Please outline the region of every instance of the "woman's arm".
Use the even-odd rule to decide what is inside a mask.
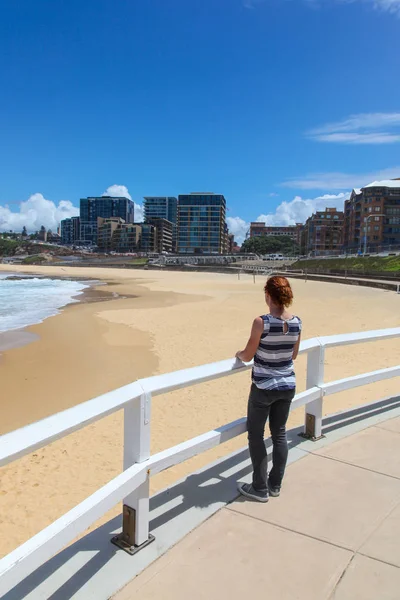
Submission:
[[[264,329],[264,323],[262,317],[257,317],[254,321],[252,327],[250,337],[244,350],[238,351],[235,356],[240,360],[244,362],[248,362],[252,360],[256,352],[260,342],[260,339]]]
[[[300,344],[301,338],[301,334],[300,332],[299,337],[294,347],[293,354],[293,360],[297,360],[296,359],[298,355]]]

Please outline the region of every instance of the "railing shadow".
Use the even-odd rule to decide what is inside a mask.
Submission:
[[[135,571],[131,564],[142,554],[132,558],[108,542],[121,527],[121,516],[112,519],[86,536],[65,549],[55,556],[3,596],[1,600],[24,600],[30,593],[32,598],[51,600],[65,600],[73,597],[114,558],[117,553],[124,555],[126,567],[134,578]],[[155,513],[150,522],[150,530],[157,536],[167,524],[173,525],[173,521],[195,508],[206,509],[214,505],[216,509],[237,499],[236,482],[252,472],[247,447],[217,462],[197,473],[190,475],[180,482],[150,498],[150,511]],[[400,396],[352,409],[323,419],[323,431],[325,435],[342,427],[356,423],[400,407]],[[67,565],[71,560],[71,565],[59,578],[68,577],[59,587],[50,593],[40,591],[36,596],[35,591],[48,580],[52,586],[51,579],[55,578],[58,570]],[[299,436],[303,427],[297,427],[288,432],[289,449],[294,449],[305,440]],[[95,555],[90,557],[78,569],[73,564],[82,552],[91,555],[95,551]],[[265,444],[270,455],[271,443],[268,438]],[[152,550],[150,545],[143,553]],[[163,506],[171,507],[163,510]]]
[[[247,448],[197,473],[192,474],[177,484],[157,494],[150,499],[150,512],[162,510],[163,505],[170,504],[172,500],[179,503],[150,520],[150,530],[157,536],[157,530],[181,516],[186,512],[194,508],[206,508],[213,504],[227,504],[236,498],[236,481],[250,474],[251,468]],[[22,600],[57,572],[61,567],[71,561],[80,553],[97,552],[54,592],[46,596],[46,600],[64,600],[71,597],[81,589],[110,562],[119,550],[108,542],[121,527],[121,519],[119,515],[67,548],[51,559],[2,597],[2,600]],[[240,464],[247,460],[246,465],[238,469],[234,467]],[[229,470],[233,471],[229,476],[222,475]],[[128,562],[136,559],[126,555]],[[302,440],[296,436],[296,444]],[[269,439],[266,443],[270,449]]]
[[[228,504],[234,501],[238,496],[237,487],[237,481],[251,474],[251,466],[248,449],[245,448],[222,460],[200,472],[190,475],[181,482],[159,493],[150,500],[151,511],[159,509],[164,505],[179,501],[179,503],[166,510],[158,516],[151,518],[150,523],[150,530],[154,531],[194,508],[204,509],[214,504]],[[298,427],[288,431],[288,440],[289,448],[293,449],[305,440],[298,436],[304,428]],[[269,459],[271,459],[272,445],[270,438],[265,441]]]
[[[400,408],[400,396],[394,396],[371,404],[365,405],[334,415],[323,418],[323,431],[324,435],[339,429],[345,425],[348,426],[369,418],[383,414],[396,408]]]

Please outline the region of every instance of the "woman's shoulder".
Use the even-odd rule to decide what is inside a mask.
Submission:
[[[298,326],[300,332],[302,329],[302,321],[300,317],[296,315],[293,315],[292,320],[291,322]]]
[[[260,328],[262,325],[264,332],[264,333],[269,330],[270,326],[270,321],[271,315],[267,314],[263,314],[265,315],[261,315],[255,319],[258,321],[260,325]]]
[[[269,323],[272,317],[272,315],[268,314],[263,314],[265,315],[260,315],[258,318],[262,320],[265,323]]]

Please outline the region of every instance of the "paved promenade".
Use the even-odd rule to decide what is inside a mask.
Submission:
[[[308,451],[308,455],[289,466],[282,495],[264,504],[238,499],[221,510],[193,531],[114,596],[114,600],[161,600],[234,599],[273,597],[282,600],[373,600],[398,600],[400,596],[400,416],[382,422],[322,448]]]

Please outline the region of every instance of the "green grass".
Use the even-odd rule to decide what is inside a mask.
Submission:
[[[23,258],[22,264],[28,265],[33,264],[33,265],[37,264],[41,264],[44,262],[46,262],[46,258],[42,255],[31,255],[33,256],[29,256],[24,259]]]
[[[390,256],[386,257],[355,257],[343,258],[321,259],[315,259],[301,260],[292,265],[293,268],[306,269],[312,271],[325,270],[341,271],[375,273],[391,273],[400,272],[400,256]]]
[[[143,265],[148,263],[148,258],[142,257],[144,258],[135,258],[125,262],[127,263],[125,264],[138,265]]]

